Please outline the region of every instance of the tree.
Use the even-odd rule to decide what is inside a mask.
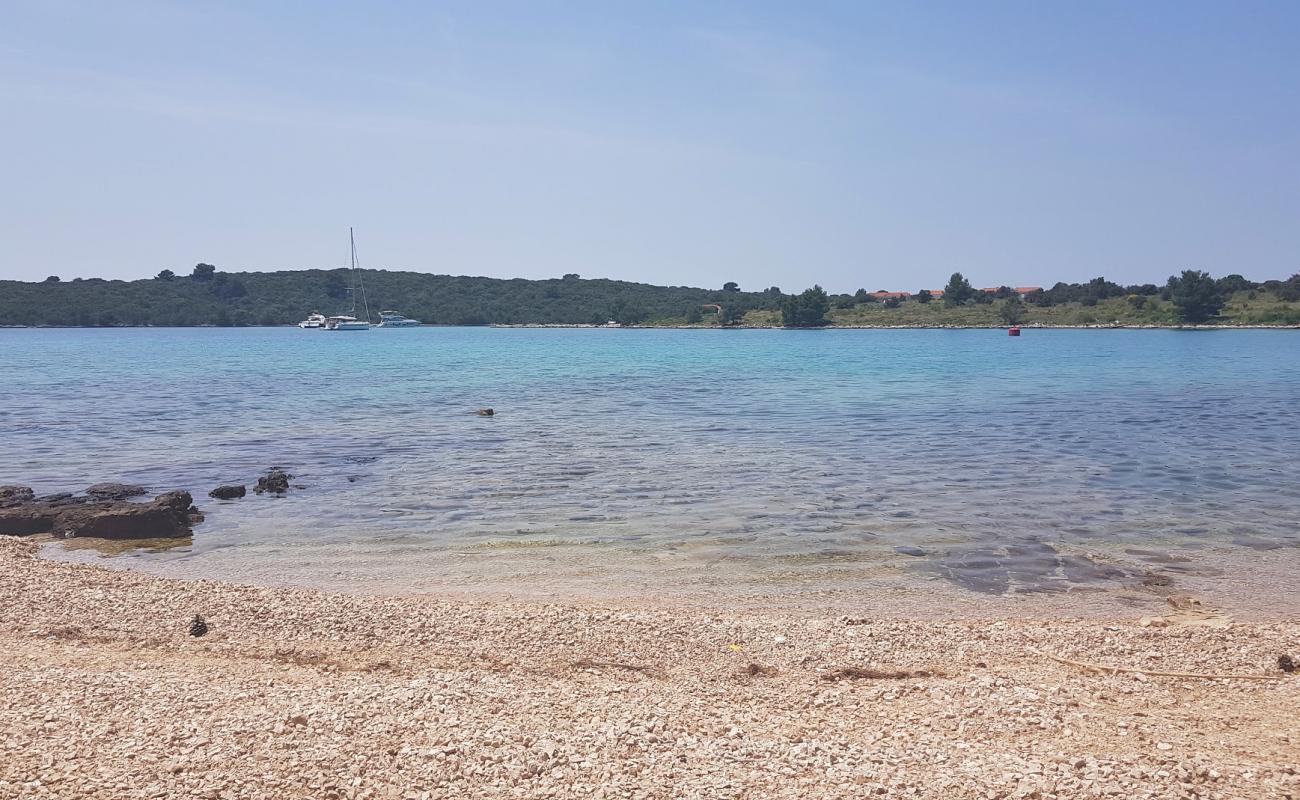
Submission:
[[[1300,272],[1289,278],[1287,281],[1281,283],[1277,293],[1280,299],[1287,302],[1293,302],[1300,301]]]
[[[744,307],[738,304],[725,305],[719,317],[719,324],[724,327],[737,325],[742,323],[746,310]]]
[[[1171,276],[1168,283],[1170,298],[1174,305],[1177,316],[1180,322],[1192,324],[1202,323],[1217,315],[1225,303],[1224,294],[1212,277],[1206,272],[1194,270],[1184,270],[1179,277]]]
[[[170,281],[174,279],[175,273],[169,269],[163,269],[157,274],[156,279],[163,281]]]
[[[1229,295],[1236,292],[1250,290],[1256,288],[1256,284],[1239,274],[1233,274],[1220,278],[1216,282],[1221,291]]]
[[[346,296],[348,288],[345,281],[340,273],[336,271],[328,274],[325,280],[325,293],[329,298],[336,299],[340,299]]]
[[[687,324],[699,324],[702,320],[702,313],[698,305],[692,305],[687,308],[685,316],[685,320]]]
[[[580,279],[580,275],[576,273],[568,273],[563,276],[562,280],[572,282]]]
[[[729,281],[724,284],[721,291],[732,293],[740,291],[739,285],[733,281]]]
[[[933,297],[930,291],[926,289],[921,289],[915,296],[916,302],[923,304],[927,304],[932,301]]]
[[[59,276],[55,275],[52,275],[47,277],[44,281],[46,283],[59,283],[61,280]]]
[[[999,316],[1002,321],[1009,325],[1018,325],[1024,318],[1026,311],[1025,305],[1019,295],[1013,294],[1003,300],[998,311]]]
[[[782,295],[781,289],[777,286],[771,286],[764,290],[764,294],[778,297]]]
[[[946,307],[954,307],[965,303],[975,296],[975,291],[967,279],[959,272],[954,272],[944,290],[944,302]]]
[[[205,263],[199,263],[194,267],[192,275],[195,280],[204,281],[212,280],[216,270],[215,266]]]
[[[243,282],[236,278],[230,278],[224,273],[219,273],[214,281],[212,285],[212,292],[219,297],[230,298],[235,298],[247,296],[247,290]]]
[[[798,295],[787,297],[782,308],[783,326],[791,328],[803,328],[820,327],[830,324],[826,316],[829,310],[829,299],[827,293],[817,284]]]

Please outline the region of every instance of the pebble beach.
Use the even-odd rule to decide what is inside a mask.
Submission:
[[[1300,623],[1295,619],[1189,622],[1186,617],[965,619],[717,607],[518,602],[362,595],[173,579],[42,559],[35,544],[0,536],[0,798],[460,798],[1025,797],[1300,798],[1300,675],[1283,673],[1278,655],[1300,655]],[[204,636],[189,635],[194,615],[204,618]]]

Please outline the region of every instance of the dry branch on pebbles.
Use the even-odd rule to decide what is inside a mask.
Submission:
[[[824,797],[1284,797],[1297,792],[1299,681],[1196,681],[1086,672],[1030,653],[1029,648],[1110,663],[1208,673],[1278,673],[1277,653],[1300,653],[1300,624],[1236,624],[1226,629],[1166,629],[1072,621],[870,619],[857,626],[815,615],[720,608],[624,608],[358,596],[202,582],[187,583],[37,559],[33,545],[0,536],[0,797],[418,798],[581,797],[815,798]],[[853,667],[913,675],[826,681],[820,676]],[[201,639],[187,633],[197,612],[209,629]],[[916,677],[941,663],[945,676]]]

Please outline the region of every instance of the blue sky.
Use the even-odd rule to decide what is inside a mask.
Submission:
[[[207,261],[229,270],[334,267],[347,259],[347,226],[356,226],[363,266],[532,279],[572,272],[656,283],[800,289],[816,281],[833,290],[937,287],[956,269],[978,284],[1038,284],[1103,276],[1125,283],[1155,281],[1186,267],[1282,278],[1300,269],[1300,2],[617,3],[191,3],[4,0],[0,44],[0,227],[5,253],[0,278],[142,277]]]

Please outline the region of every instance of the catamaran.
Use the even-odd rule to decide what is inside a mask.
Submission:
[[[389,311],[380,311],[380,322],[377,327],[383,328],[412,327],[422,325],[419,320],[406,317],[399,313],[391,310]]]
[[[326,318],[324,329],[328,331],[347,331],[370,330],[370,316],[362,278],[358,268],[354,234],[351,227],[349,231],[350,241],[351,267],[353,279],[356,286],[346,288],[352,298],[352,307],[349,315],[337,315]],[[360,290],[365,316],[364,320],[356,318],[356,293]]]

